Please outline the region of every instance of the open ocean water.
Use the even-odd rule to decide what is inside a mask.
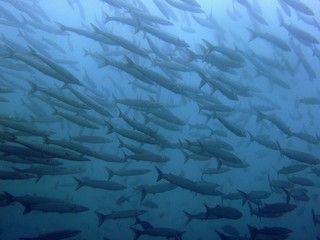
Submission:
[[[189,0],[0,0],[0,235],[1,240],[29,239],[40,240],[72,239],[77,240],[125,240],[129,239],[224,240],[320,240],[320,202],[319,197],[320,165],[320,2],[316,0],[228,0],[221,1]]]

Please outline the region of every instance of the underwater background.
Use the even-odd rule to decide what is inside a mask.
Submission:
[[[319,195],[320,171],[320,89],[319,84],[320,42],[320,2],[316,0],[227,0],[223,1],[185,0],[90,0],[45,1],[35,0],[0,0],[0,179],[0,239],[164,239],[318,239],[320,219]]]

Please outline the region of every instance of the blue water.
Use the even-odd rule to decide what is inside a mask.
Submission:
[[[141,147],[140,143],[125,138],[116,133],[106,135],[108,129],[106,125],[97,130],[84,128],[62,118],[57,122],[47,122],[53,111],[52,106],[38,97],[46,95],[38,92],[28,95],[30,89],[29,80],[43,87],[54,88],[73,97],[72,93],[63,87],[63,83],[36,70],[18,59],[5,57],[5,46],[9,46],[17,54],[28,54],[30,47],[65,68],[87,86],[76,88],[94,99],[103,99],[103,105],[114,117],[104,119],[115,126],[130,130],[134,130],[120,118],[113,96],[120,99],[124,98],[153,100],[166,105],[176,105],[169,110],[186,123],[179,131],[170,131],[151,123],[146,124],[173,143],[199,140],[199,135],[210,136],[210,131],[190,129],[188,124],[205,123],[213,130],[223,130],[228,136],[211,135],[211,139],[225,141],[234,148],[233,153],[250,166],[246,168],[232,168],[225,174],[202,176],[201,169],[218,166],[215,157],[205,162],[190,160],[186,163],[180,148],[162,148],[144,143],[143,148],[169,157],[170,161],[160,164],[130,160],[126,163],[111,163],[93,158],[90,162],[80,163],[63,160],[64,164],[82,166],[86,172],[79,174],[56,176],[45,176],[36,184],[34,179],[20,180],[1,180],[0,189],[16,196],[30,195],[52,197],[89,207],[89,211],[75,214],[69,213],[44,213],[35,211],[23,216],[23,206],[16,202],[0,208],[0,239],[9,240],[24,237],[35,237],[44,233],[67,229],[83,230],[80,234],[70,239],[133,239],[134,235],[130,228],[136,219],[107,220],[98,228],[98,218],[94,211],[108,214],[114,211],[137,209],[149,210],[139,217],[157,227],[169,227],[184,232],[182,239],[220,239],[215,231],[220,231],[223,226],[232,225],[244,236],[249,237],[248,224],[258,228],[269,227],[285,227],[293,230],[288,239],[316,239],[320,225],[314,226],[311,213],[311,208],[319,215],[319,177],[309,172],[315,165],[293,175],[308,178],[316,184],[310,187],[294,186],[306,189],[309,201],[290,201],[298,206],[295,210],[278,218],[260,218],[250,215],[248,204],[242,205],[240,200],[222,202],[220,196],[204,196],[179,187],[169,192],[147,195],[146,199],[158,204],[158,208],[152,209],[141,205],[137,187],[144,184],[155,185],[157,177],[155,166],[159,166],[163,172],[183,176],[193,181],[203,180],[220,184],[218,189],[225,194],[240,190],[246,192],[257,190],[271,191],[267,176],[274,180],[287,180],[287,176],[277,174],[278,169],[298,162],[249,140],[248,131],[254,135],[268,135],[271,141],[278,141],[282,147],[302,151],[319,158],[319,139],[313,144],[295,137],[288,136],[267,120],[258,121],[253,105],[277,106],[274,110],[263,112],[268,115],[273,115],[282,120],[291,131],[307,133],[315,138],[320,135],[319,105],[302,104],[299,100],[308,97],[320,97],[319,76],[319,57],[312,52],[320,49],[319,44],[303,44],[289,34],[286,29],[280,26],[277,9],[282,12],[286,24],[290,23],[320,39],[319,1],[314,0],[304,1],[314,12],[314,17],[305,16],[318,24],[318,28],[299,20],[298,14],[291,8],[291,17],[285,15],[277,1],[250,1],[254,12],[263,17],[268,25],[264,25],[249,18],[246,8],[237,1],[197,1],[205,13],[194,14],[203,19],[210,17],[219,25],[214,29],[206,28],[195,21],[190,12],[175,8],[166,2],[162,2],[173,14],[168,20],[174,24],[170,26],[160,25],[155,26],[180,38],[190,45],[189,49],[200,55],[204,54],[200,45],[204,45],[203,38],[214,45],[226,46],[241,54],[245,59],[244,67],[232,69],[234,73],[223,73],[227,78],[240,85],[254,90],[254,94],[247,97],[238,95],[238,101],[230,100],[218,91],[214,91],[206,84],[201,90],[234,109],[226,119],[243,130],[247,136],[243,138],[235,135],[227,129],[216,119],[207,120],[196,101],[183,95],[176,94],[160,86],[155,86],[156,93],[149,93],[131,85],[129,81],[137,81],[130,75],[111,66],[99,67],[102,60],[93,56],[97,54],[126,64],[125,56],[130,57],[134,63],[167,76],[170,80],[198,89],[201,79],[195,71],[179,73],[181,77],[168,75],[150,61],[157,57],[150,49],[143,31],[114,21],[104,23],[105,15],[130,17],[128,10],[114,7],[103,1],[94,0],[42,1],[1,1],[0,11],[1,35],[0,84],[15,91],[11,93],[0,93],[7,101],[0,102],[0,113],[21,118],[39,128],[56,132],[49,139],[67,139],[71,136],[82,135],[107,136],[112,143],[100,144],[83,143],[93,151],[101,151],[123,157],[123,151],[129,155],[130,150],[118,148],[120,138],[126,143]],[[103,31],[124,37],[144,49],[152,58],[144,58],[119,46],[105,44],[69,31],[60,33],[56,23],[91,32],[93,24]],[[114,170],[125,168],[141,168],[153,170],[146,175],[125,177],[114,176],[112,180],[127,186],[123,191],[108,191],[83,187],[76,191],[76,182],[73,177],[107,180],[106,166]],[[204,203],[212,207],[222,204],[238,209],[243,215],[241,219],[235,220],[222,219],[202,221],[195,219],[186,225],[187,218],[183,211],[194,213],[205,212]],[[262,62],[263,67],[291,86],[283,88],[257,73],[257,68],[245,56],[262,55],[281,65],[279,69]],[[290,53],[276,48],[262,39],[248,40],[250,36],[247,27],[279,37],[293,49]],[[151,35],[146,34],[161,52],[171,58],[185,56],[173,45]],[[140,122],[144,122],[142,112],[117,104],[125,115]],[[153,1],[139,1],[153,15],[166,19]],[[191,62],[207,74],[211,71],[220,72],[216,67],[198,59]],[[301,55],[295,54],[294,45],[299,47],[303,56],[317,76],[311,78],[301,60]],[[264,203],[286,202],[286,195],[273,193]],[[0,170],[11,170],[12,166],[23,169],[30,166],[1,161]],[[119,205],[115,202],[122,196],[131,196],[129,201]],[[52,33],[35,25],[40,23],[54,29],[58,33]],[[63,53],[43,39],[49,39],[62,48]],[[43,142],[39,137],[18,137],[22,139]],[[286,60],[295,73],[290,74],[282,59]],[[103,120],[101,115],[91,110],[86,112]],[[154,239],[154,237],[142,236],[138,239]],[[7,10],[16,18],[18,23],[8,15]],[[2,131],[16,132],[3,126]],[[183,27],[194,30],[190,32],[183,31]],[[7,61],[12,65],[6,66],[3,61]],[[74,62],[62,64],[62,60]],[[85,50],[93,54],[84,55]],[[233,13],[234,19],[226,11]],[[23,22],[23,15],[28,22]],[[168,182],[162,179],[159,183]]]

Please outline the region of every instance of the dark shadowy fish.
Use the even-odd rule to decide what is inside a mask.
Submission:
[[[290,176],[292,177],[288,177],[288,180],[293,183],[301,186],[313,186],[316,184],[311,180],[307,178],[303,177]]]
[[[57,202],[47,202],[34,204],[24,203],[23,204],[25,208],[23,215],[24,215],[32,211],[40,211],[46,213],[50,212],[61,213],[78,213],[83,212],[89,210],[87,207],[66,202],[59,201]]]
[[[98,212],[95,212],[98,217],[99,217],[99,221],[98,225],[99,227],[103,224],[105,220],[110,219],[116,220],[119,219],[133,218],[141,215],[147,212],[146,210],[124,210],[122,211],[113,211],[112,213],[108,214],[105,215]]]
[[[274,239],[279,239],[279,240],[283,239],[287,239],[292,231],[291,229],[280,227],[266,227],[262,229],[258,229],[250,225],[248,225],[248,228],[250,233],[251,239],[259,239],[263,238]]]
[[[204,195],[218,196],[223,194],[220,191],[216,190],[213,184],[204,184],[199,182],[195,182],[189,179],[179,176],[172,174],[167,174],[163,173],[160,169],[156,167],[157,173],[158,171],[158,176],[157,181],[159,181],[162,179],[164,179],[173,184],[184,189],[187,189],[194,192]]]
[[[219,168],[212,168],[202,169],[201,171],[204,176],[206,174],[209,175],[222,174],[227,172],[231,169],[227,168],[221,167]]]
[[[302,2],[297,0],[278,0],[283,2],[297,11],[306,15],[313,16],[314,16],[314,14],[312,10],[306,5]]]
[[[296,164],[292,165],[289,165],[291,166],[284,167],[277,171],[278,174],[290,174],[299,172],[305,170],[308,166],[309,165],[301,164]]]
[[[123,158],[112,154],[109,154],[104,152],[98,151],[100,152],[95,152],[91,155],[89,156],[92,156],[96,158],[107,162],[122,163],[126,162],[126,159]]]
[[[110,181],[98,180],[88,179],[90,178],[79,179],[75,177],[74,178],[78,185],[77,184],[76,190],[80,189],[80,188],[85,186],[90,187],[94,189],[101,189],[114,191],[118,191],[126,189],[126,186],[123,185],[119,183]]]
[[[139,237],[144,235],[158,237],[164,237],[168,239],[173,238],[173,239],[182,240],[182,235],[185,233],[174,229],[168,228],[159,228],[155,227],[142,230],[141,231],[131,227],[131,229],[134,233],[135,235],[134,240],[137,240]]]
[[[22,169],[14,167],[11,167],[16,171],[22,173],[31,174],[36,175],[37,179],[36,180],[37,183],[43,176],[51,175],[49,176],[66,175],[73,174],[82,173],[86,170],[85,169],[79,166],[73,166],[67,165],[69,166],[34,166],[26,169]]]
[[[6,140],[7,140],[18,143],[27,147],[33,150],[55,157],[74,161],[89,161],[91,160],[78,153],[58,146],[40,143],[38,142],[33,142],[27,141],[20,139],[17,138],[11,134],[6,133]]]
[[[300,103],[312,105],[320,105],[320,98],[314,97],[305,97],[301,99],[299,99],[299,101]]]
[[[2,170],[1,172],[0,170],[0,179],[5,180],[20,180],[33,178],[36,176],[31,174],[19,172],[13,171],[6,171]]]
[[[124,153],[124,158],[127,159],[132,159],[138,161],[142,161],[158,163],[164,163],[169,161],[170,159],[170,158],[164,155],[157,154],[151,153],[144,153],[128,155]]]
[[[126,130],[128,129],[114,127],[109,123],[107,123],[108,129],[107,135],[114,132],[122,136],[136,141],[142,143],[154,144],[158,144],[158,142],[153,138],[145,134],[136,131]]]
[[[151,201],[145,201],[140,204],[142,205],[149,208],[154,209],[156,209],[160,207],[155,203]]]
[[[205,203],[206,211],[206,217],[213,215],[217,217],[218,219],[222,218],[229,219],[239,219],[242,217],[242,213],[236,209],[231,207],[226,207],[217,205],[216,207],[212,208],[208,207]]]
[[[52,158],[52,156],[39,152],[38,151],[23,147],[10,145],[4,144],[0,144],[0,151],[6,156],[15,156],[23,158],[33,158],[31,159],[39,158],[39,162],[42,160],[40,159]]]
[[[314,210],[312,208],[312,218],[314,226],[316,226],[318,223],[320,226],[320,215],[319,214],[315,214]]]
[[[264,199],[269,198],[271,195],[271,193],[266,191],[251,191],[250,193],[246,193],[242,191],[238,190],[239,191],[241,195],[243,200],[242,201],[242,205],[243,205],[248,201],[252,201]]]
[[[291,49],[287,43],[280,38],[272,34],[268,33],[263,33],[257,32],[249,28],[247,28],[251,35],[249,41],[251,41],[257,38],[261,38],[270,43],[274,46],[278,48],[279,48],[284,51],[289,52],[291,51]]]
[[[240,235],[240,233],[236,228],[231,225],[226,225],[222,227],[223,232],[224,232],[229,235],[234,236],[235,236],[235,237]]]
[[[80,126],[92,129],[99,129],[99,127],[89,121],[84,118],[83,118],[80,116],[78,116],[64,112],[59,111],[55,109],[53,113],[51,114],[56,115],[58,115],[69,121],[70,121]]]
[[[278,147],[278,149],[282,156],[283,155],[284,155],[291,159],[301,162],[313,165],[316,165],[320,163],[320,159],[306,152],[299,151],[290,149],[283,149],[277,141]]]
[[[260,208],[252,209],[250,208],[251,215],[254,214],[259,217],[279,217],[286,213],[290,212],[296,209],[297,207],[297,205],[284,203],[272,203],[270,204],[263,204],[265,205],[258,207]],[[249,206],[251,206],[250,203]]]
[[[228,236],[218,231],[215,231],[221,240],[250,240],[246,237],[238,236]]]
[[[29,95],[37,91],[40,91],[64,103],[68,104],[77,108],[84,109],[89,109],[86,105],[67,95],[56,89],[48,88],[44,88],[39,86],[34,83],[29,81],[31,88],[29,92]]]
[[[253,142],[254,141],[270,149],[274,150],[278,150],[278,146],[277,146],[276,142],[272,141],[265,137],[261,136],[253,136],[249,131],[248,133],[250,137],[250,142]]]
[[[117,205],[121,205],[126,202],[130,202],[130,197],[132,196],[124,197],[126,196],[121,196],[117,199],[116,203]]]
[[[69,86],[68,87],[68,88],[76,97],[90,108],[96,112],[100,114],[105,117],[112,118],[112,115],[102,106],[93,100],[91,99],[86,95]]]
[[[21,122],[18,122],[0,117],[0,125],[4,126],[20,131],[28,133],[35,136],[49,136],[53,134],[53,133],[54,132],[50,131],[41,130],[34,126],[30,124]]]
[[[147,194],[156,194],[170,191],[176,189],[177,187],[176,185],[169,183],[162,183],[164,184],[150,185],[139,185],[136,189],[136,190],[141,192],[141,202],[144,200]]]
[[[187,220],[186,224],[190,223],[193,220],[200,220],[204,221],[211,220],[219,219],[220,218],[213,214],[211,214],[208,216],[207,217],[207,212],[202,212],[194,214],[189,213],[185,211],[184,212],[185,216],[186,214]]]
[[[111,169],[107,167],[106,168],[106,169],[109,175],[108,177],[109,181],[114,175],[119,176],[125,177],[132,176],[137,176],[146,174],[152,171],[148,169],[123,169],[116,171]]]
[[[146,229],[153,228],[153,227],[149,222],[140,220],[137,216],[136,218],[136,222],[132,225],[136,225],[138,224],[144,229]]]
[[[281,19],[281,26],[283,26],[289,33],[292,36],[298,40],[300,40],[303,42],[305,42],[311,44],[318,44],[320,43],[318,39],[310,33],[297,27],[292,24],[289,25],[287,24]]]
[[[57,231],[41,234],[39,236],[30,238],[25,237],[21,237],[18,239],[23,240],[57,240],[69,238],[73,237],[81,233],[83,231],[79,230],[60,230],[62,231]]]

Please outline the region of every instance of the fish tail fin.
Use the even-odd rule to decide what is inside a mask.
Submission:
[[[91,27],[93,28],[94,34],[98,34],[100,31],[98,28],[98,27],[91,23]]]
[[[237,190],[240,194],[242,198],[242,206],[246,205],[245,204],[248,200],[248,194],[242,191],[238,190]]]
[[[29,84],[31,88],[28,93],[28,96],[39,90],[37,85],[35,83],[28,81]]]
[[[177,239],[179,240],[182,240],[182,236],[185,232],[186,231],[181,231],[183,232],[179,232],[177,235]]]
[[[126,65],[129,67],[133,67],[134,65],[134,61],[133,63],[132,59],[127,56],[124,56],[125,60],[127,61]]]
[[[124,156],[124,157],[126,161],[129,157],[128,154],[125,154],[127,153],[122,150],[122,152]]]
[[[157,182],[161,180],[163,178],[163,174],[161,170],[157,167],[156,168],[158,174],[157,181]]]
[[[178,139],[179,144],[180,148],[184,148],[183,141],[182,143],[181,139]]]
[[[59,29],[60,32],[64,32],[66,30],[66,26],[61,23],[57,22],[55,22],[55,23]]]
[[[43,138],[43,143],[48,144],[50,143],[50,138],[47,136],[43,136],[42,140]],[[70,140],[70,139],[69,138],[69,140]]]
[[[143,232],[141,231],[140,231],[134,228],[130,227],[130,228],[134,233],[134,239],[132,240],[137,240],[141,234]]]
[[[316,226],[317,222],[316,221],[316,216],[313,208],[312,210],[311,208],[312,218],[314,226]]]
[[[248,226],[248,231],[249,229],[251,239],[255,239],[256,236],[258,232],[258,229],[250,225],[246,225]]]
[[[210,130],[210,135],[208,136],[212,136],[216,133],[215,132],[211,127]]]
[[[207,204],[204,203],[204,205],[206,209],[206,218],[207,220],[210,214],[210,209]]]
[[[250,202],[248,202],[248,204],[250,212],[250,216],[254,215],[253,214],[253,210],[252,206]]]
[[[198,88],[201,89],[207,82],[207,80],[204,75],[201,74],[201,76],[200,74],[201,80]]]
[[[150,118],[147,116],[149,115],[143,114],[144,120],[144,124],[146,124],[150,122]]]
[[[98,227],[99,227],[103,224],[106,219],[106,216],[105,215],[98,212],[95,212],[95,213],[98,217],[99,218]]]
[[[24,207],[23,215],[25,215],[32,211],[31,206],[31,204],[23,202],[22,204]]]
[[[135,223],[131,225],[133,225],[141,224],[141,221],[136,215],[135,219]]]
[[[257,109],[255,109],[256,113],[257,113],[257,117],[256,122],[260,122],[263,118],[263,113],[262,113]]]
[[[11,167],[14,171],[21,172],[22,172],[22,170],[16,167]]]
[[[196,141],[199,143],[200,149],[203,154],[204,151],[204,147],[201,141],[199,140]]]
[[[273,190],[270,178],[269,173],[268,176],[268,183],[271,190],[273,193]]]
[[[30,55],[35,56],[37,55],[36,50],[35,52],[35,48],[34,50],[31,46],[28,46],[29,52]]]
[[[277,13],[280,24],[280,27],[284,27],[285,25],[285,23],[282,15],[280,11],[277,9]]]
[[[108,173],[108,181],[114,176],[114,172],[109,168],[107,167],[105,168]]]
[[[13,202],[15,201],[14,198],[15,197],[11,194],[5,191],[3,191],[4,195],[5,195],[5,199],[7,204],[8,205]]]
[[[282,189],[286,195],[286,203],[289,204],[291,197],[290,192],[284,188],[282,188]]]
[[[223,205],[224,197],[223,195],[220,195],[221,201],[221,205]]]
[[[118,110],[119,114],[118,116],[119,118],[123,116],[122,112],[118,106],[116,104],[116,109]]]
[[[117,138],[119,142],[118,148],[122,148],[126,146],[125,145],[123,141],[119,138],[117,136]]]
[[[250,34],[249,41],[250,42],[258,37],[257,33],[251,29],[249,28],[246,29],[248,30]]]
[[[189,60],[191,61],[197,59],[197,57],[196,53],[195,53],[188,48],[186,48],[187,54],[189,56]]]
[[[135,22],[136,23],[135,27],[134,34],[138,33],[141,29],[142,31],[141,21],[137,19]]]
[[[251,132],[248,131],[249,136],[250,138],[250,142],[253,142],[254,140],[254,138]]]
[[[6,51],[7,51],[6,55],[2,56],[8,58],[13,58],[14,56],[14,50],[11,48],[7,46],[5,46]]]
[[[218,231],[215,231],[218,235],[221,240],[226,240],[229,238],[227,236],[222,233]]]
[[[106,23],[110,21],[111,21],[111,17],[105,12],[104,13],[104,23]]]
[[[119,103],[118,102],[118,100],[114,94],[112,94],[113,99],[115,104]]]
[[[108,128],[108,130],[106,134],[108,135],[109,134],[113,132],[114,132],[114,127],[108,122],[106,122],[106,124]]]
[[[282,158],[282,149],[278,141],[276,141],[278,148],[279,151]]]
[[[83,49],[84,53],[83,56],[87,56],[91,54],[90,53],[89,50],[88,50],[84,48]]]
[[[217,162],[218,162],[217,168],[218,170],[222,167],[222,163],[221,159],[217,158]]]
[[[188,146],[188,148],[192,147],[192,145],[191,141],[190,141],[187,139],[185,139],[186,142]]]
[[[58,111],[54,108],[53,109],[52,115],[58,115]]]
[[[141,198],[140,202],[142,203],[142,202],[145,198],[147,194],[146,190],[143,189],[141,192]]]
[[[28,20],[25,18],[26,17],[21,14],[20,17],[21,15],[22,20],[22,24],[27,25],[28,24]]]
[[[7,141],[14,142],[17,140],[17,137],[14,135],[8,132],[1,132],[0,135],[0,139]]]
[[[38,174],[37,175],[35,179],[35,183],[38,183],[42,177],[44,175]]]
[[[192,219],[193,219],[191,214],[185,211],[183,211],[187,218],[187,220],[185,224],[186,225],[190,223]]]
[[[74,179],[77,183],[78,184],[75,190],[77,191],[79,189],[84,186],[83,183],[84,182],[79,179],[75,177],[74,178]]]
[[[187,152],[183,151],[182,152],[183,154],[185,159],[184,164],[186,164],[190,158],[190,156]]]
[[[109,65],[110,63],[110,61],[101,55],[99,53],[99,57],[103,60],[102,61],[98,66],[98,68],[101,68]]]

